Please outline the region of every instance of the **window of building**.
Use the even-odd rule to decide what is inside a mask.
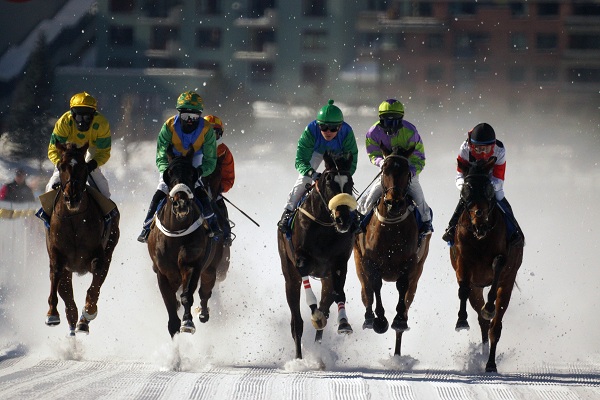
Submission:
[[[172,9],[176,7],[181,6],[183,0],[143,0],[141,7],[141,11],[147,16],[153,18],[167,18]]]
[[[216,61],[201,60],[203,61],[199,61],[196,65],[196,68],[200,70],[208,70],[219,71],[220,69],[220,63]]]
[[[515,18],[521,18],[527,16],[528,12],[528,6],[524,3],[526,2],[519,1],[521,2],[510,2],[509,5],[511,13],[511,16]]]
[[[134,9],[134,0],[110,0],[109,3],[109,11],[113,13],[131,13]]]
[[[250,51],[265,51],[266,45],[271,44],[276,44],[275,33],[273,29],[258,29],[252,34],[250,42]]]
[[[327,32],[320,30],[314,30],[308,29],[303,31],[302,36],[302,48],[308,50],[323,50],[327,48],[326,44],[327,36]]]
[[[270,63],[260,62],[251,64],[250,69],[251,81],[259,83],[272,83],[274,76],[274,66]]]
[[[453,16],[475,15],[477,8],[477,3],[473,1],[458,1],[456,2],[450,2],[448,6],[450,15]]]
[[[527,50],[528,48],[526,35],[523,33],[513,33],[511,36],[511,50],[517,52],[522,52]]]
[[[538,3],[537,8],[537,12],[538,16],[543,17],[545,17],[558,16],[559,14],[560,7],[559,3],[555,2],[541,2],[543,3]]]
[[[455,45],[454,52],[456,57],[465,58],[474,57],[480,55],[486,55],[490,51],[489,47],[490,35],[487,33],[466,33],[457,36],[455,40]]]
[[[152,32],[150,45],[150,49],[159,50],[166,50],[168,42],[177,41],[178,39],[178,30],[176,27],[166,26],[157,26],[153,28]]]
[[[324,83],[324,79],[327,75],[327,65],[320,63],[304,63],[301,68],[301,79],[302,83],[309,84],[320,84]]]
[[[196,14],[201,15],[221,15],[221,0],[195,0],[196,10]]]
[[[221,28],[200,28],[196,30],[196,38],[195,43],[197,48],[211,48],[215,49],[221,47]]]
[[[248,8],[248,16],[251,18],[257,18],[261,17],[265,15],[267,9],[275,9],[275,0],[250,0]]]
[[[552,50],[556,50],[558,46],[558,38],[557,34],[553,33],[540,33],[536,35],[536,47],[538,51],[547,52]]]
[[[126,26],[109,26],[109,40],[112,45],[129,47],[133,45],[133,28]]]
[[[536,68],[535,73],[535,78],[537,82],[554,82],[558,80],[558,71],[556,67],[552,66],[541,66]]]
[[[427,37],[427,47],[431,50],[439,50],[444,48],[444,37],[443,35],[438,33],[433,33],[435,34],[429,34]]]
[[[571,68],[567,73],[569,81],[575,83],[600,83],[600,68]]]
[[[178,63],[176,59],[170,58],[149,58],[148,61],[148,67],[151,68],[176,68],[178,67]]]
[[[600,50],[600,34],[573,34],[569,36],[569,49],[578,50]]]
[[[303,12],[304,16],[315,17],[323,17],[327,16],[326,0],[303,0],[302,7]]]
[[[427,67],[426,76],[426,80],[430,83],[438,83],[442,81],[444,76],[444,69],[442,65],[430,65]]]
[[[510,82],[517,83],[525,82],[526,78],[526,68],[523,66],[511,66],[508,70],[508,78]]]
[[[592,16],[592,15],[596,16],[600,16],[600,4],[596,1],[590,1],[586,2],[573,2],[572,7],[573,15]]]

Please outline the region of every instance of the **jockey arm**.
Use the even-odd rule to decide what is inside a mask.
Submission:
[[[221,165],[221,189],[223,193],[227,192],[233,187],[235,179],[235,170],[234,159],[232,154],[228,147],[223,143],[218,146],[219,158],[222,158]],[[225,150],[220,152],[221,148]]]

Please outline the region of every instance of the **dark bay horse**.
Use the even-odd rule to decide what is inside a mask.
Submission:
[[[304,201],[299,207],[291,231],[291,238],[278,230],[278,247],[285,283],[287,300],[291,313],[291,333],[295,342],[296,358],[302,359],[301,342],[303,331],[303,322],[300,310],[301,287],[304,285],[306,300],[311,310],[311,321],[317,332],[315,340],[321,341],[322,331],[326,325],[330,307],[335,300],[338,306],[338,333],[352,333],[352,328],[348,322],[345,310],[345,297],[344,288],[347,272],[347,263],[352,251],[353,233],[351,227],[353,217],[352,213],[356,208],[356,201],[352,195],[353,181],[349,171],[352,164],[352,154],[333,155],[326,152],[324,156],[325,170],[317,180]],[[310,285],[309,276],[321,279],[321,297],[318,307],[316,297]]]
[[[396,332],[395,355],[400,355],[402,333],[410,329],[407,324],[408,310],[415,296],[418,282],[423,270],[423,266],[428,254],[431,235],[424,236],[419,247],[417,221],[413,213],[414,207],[407,191],[411,182],[411,173],[407,157],[414,151],[414,147],[407,150],[395,149],[392,154],[384,151],[385,158],[382,167],[381,180],[383,191],[372,217],[366,227],[366,232],[357,235],[354,245],[354,255],[357,273],[362,286],[361,297],[366,310],[363,329],[372,329],[378,333],[385,333],[389,327],[381,297],[382,281],[395,282],[399,297],[396,309],[396,315],[392,323],[392,329]],[[375,298],[376,303],[375,314],[372,308]]]
[[[496,363],[496,347],[501,335],[503,317],[509,304],[517,273],[523,259],[523,246],[509,246],[506,233],[506,225],[503,214],[497,204],[489,174],[495,163],[495,156],[486,162],[480,162],[473,166],[467,163],[457,165],[466,177],[461,192],[461,199],[466,206],[459,219],[454,244],[450,249],[450,259],[458,280],[460,305],[456,330],[469,329],[466,306],[467,299],[478,314],[478,321],[480,325],[484,354],[489,344],[489,356],[486,366],[486,372],[497,372]],[[486,301],[483,295],[483,287],[491,286]]]
[[[49,228],[46,233],[46,242],[50,263],[50,295],[48,299],[49,307],[46,320],[47,325],[52,326],[60,324],[60,317],[57,309],[58,299],[57,292],[64,301],[70,336],[74,336],[76,332],[89,334],[89,322],[97,316],[97,305],[101,287],[107,275],[115,247],[119,239],[119,216],[117,211],[106,225],[104,215],[100,207],[92,197],[86,185],[88,174],[85,157],[89,144],[79,148],[73,143],[65,144],[55,143],[61,154],[61,158],[57,165],[60,176],[60,186],[55,198]],[[78,310],[73,296],[72,273],[82,274],[91,273],[93,277],[86,296],[86,302],[78,321]]]
[[[194,200],[193,190],[199,175],[192,163],[194,150],[190,149],[185,156],[174,156],[170,147],[168,151],[169,164],[163,175],[164,182],[168,185],[170,191],[165,204],[159,211],[155,220],[156,226],[151,230],[148,240],[148,250],[153,263],[153,270],[156,274],[160,291],[168,313],[168,331],[172,338],[177,332],[195,333],[195,328],[191,310],[195,290],[200,282],[200,322],[207,322],[209,318],[208,301],[211,296],[216,279],[216,266],[214,261],[220,258],[219,252],[222,247],[222,238],[218,243],[208,237],[200,209]],[[180,302],[184,309],[182,319],[178,315],[177,291],[181,289]]]

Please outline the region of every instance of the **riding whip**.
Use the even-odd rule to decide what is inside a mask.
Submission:
[[[248,215],[234,204],[232,202],[222,195],[221,196],[224,200],[230,204],[246,217],[251,221],[257,226],[259,227],[261,226]]]

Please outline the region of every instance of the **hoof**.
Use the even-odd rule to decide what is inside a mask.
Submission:
[[[205,323],[208,322],[209,318],[209,314],[208,313],[206,314],[199,314],[199,319],[201,323]]]
[[[456,324],[455,331],[468,330],[470,329],[470,327],[467,321],[468,320],[458,320]]]
[[[311,322],[313,326],[316,330],[320,330],[324,329],[327,324],[327,319],[323,313],[319,310],[317,309],[312,313],[311,318]]]
[[[375,318],[373,328],[376,333],[381,334],[385,333],[388,329],[389,328],[389,324],[386,318],[384,317],[382,318]]]
[[[348,323],[346,319],[341,319],[339,323],[338,330],[337,329],[338,334],[349,334],[353,333],[353,331],[350,324]]]
[[[407,324],[407,321],[401,318],[395,317],[391,327],[394,331],[399,332],[404,332],[410,330],[410,329]]]
[[[496,363],[489,363],[486,365],[485,372],[488,373],[497,373]]]
[[[67,334],[67,337],[70,338],[74,338],[76,335],[75,329],[70,329]]]
[[[481,313],[482,318],[483,318],[486,320],[491,321],[495,316],[495,310],[492,304],[492,310],[490,311],[487,310],[485,306],[482,308]]]
[[[58,315],[48,315],[46,319],[45,324],[48,326],[55,326],[60,324],[60,316]]]
[[[180,333],[187,333],[194,334],[196,330],[193,321],[189,320],[185,320],[187,321],[183,321],[180,328]]]
[[[368,318],[370,319],[365,319],[364,323],[363,323],[362,327],[363,331],[365,329],[373,329],[374,322],[374,318]]]
[[[75,331],[77,333],[88,335],[89,333],[89,324],[86,322],[84,322],[80,321],[77,325]]]

